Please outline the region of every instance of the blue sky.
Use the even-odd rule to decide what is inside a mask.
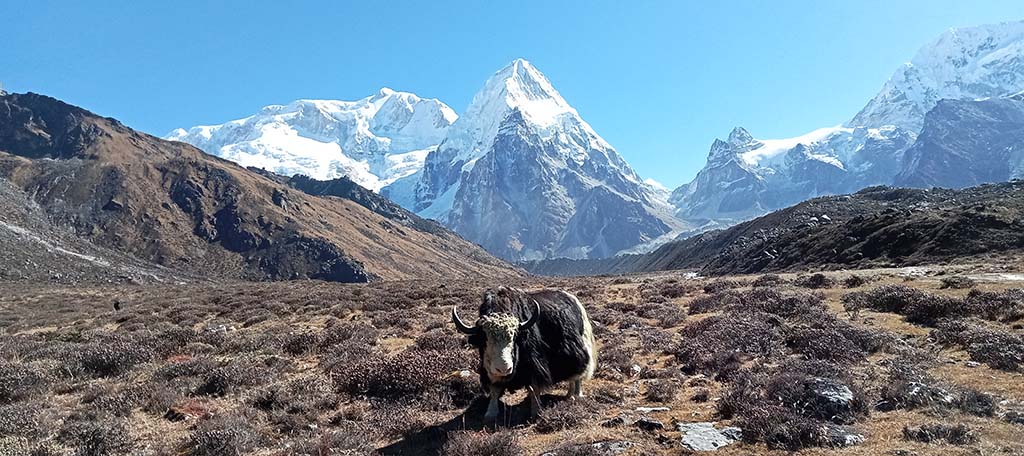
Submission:
[[[60,98],[159,136],[177,127],[216,123],[249,115],[262,106],[304,98],[358,99],[384,86],[441,99],[460,112],[488,76],[516,57],[527,58],[548,76],[558,90],[640,173],[674,187],[691,179],[703,164],[711,141],[740,124],[761,138],[787,137],[843,122],[854,115],[902,62],[909,60],[918,48],[949,27],[1024,19],[1024,1],[729,1],[711,2],[654,1],[283,2],[67,2],[0,0],[0,79],[8,91],[35,91]]]

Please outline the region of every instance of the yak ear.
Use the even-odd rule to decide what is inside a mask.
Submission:
[[[539,318],[540,314],[540,307],[539,303],[535,300],[533,300],[534,307],[534,311],[530,317],[527,321],[520,324],[520,331],[528,330],[530,328],[536,323]]]

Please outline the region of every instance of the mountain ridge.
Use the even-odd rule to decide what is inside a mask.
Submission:
[[[263,174],[246,169],[181,142],[165,141],[133,130],[116,121],[40,94],[9,94],[0,99],[0,177],[44,209],[50,224],[67,228],[92,243],[176,271],[195,271],[198,264],[205,277],[255,280],[307,278],[347,282],[386,279],[445,277],[493,277],[518,275],[512,268],[446,230],[442,235],[413,228],[397,229],[394,222],[350,199],[307,195]]]

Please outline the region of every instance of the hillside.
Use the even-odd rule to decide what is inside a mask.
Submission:
[[[318,197],[296,190],[273,178],[208,155],[188,144],[163,140],[132,130],[113,119],[105,118],[46,96],[28,93],[0,96],[0,178],[10,182],[9,193],[21,193],[47,215],[44,222],[56,231],[70,231],[83,242],[172,271],[182,277],[264,280],[307,278],[347,282],[387,279],[508,276],[519,274],[478,247],[448,232],[400,225],[351,199]],[[20,235],[0,237],[6,251],[19,251],[37,235],[6,211],[0,217],[1,226]],[[42,256],[38,268],[59,271],[64,265],[58,259],[48,265]]]
[[[530,272],[548,275],[570,275],[620,273],[682,269],[699,269],[701,273],[717,275],[789,270],[816,267],[828,269],[904,266],[961,260],[982,255],[1012,254],[1024,249],[1024,182],[1014,182],[984,185],[961,190],[939,189],[903,189],[887,187],[871,187],[851,195],[816,198],[729,228],[710,232],[667,244],[649,254],[624,256],[598,261],[553,260],[524,264]]]

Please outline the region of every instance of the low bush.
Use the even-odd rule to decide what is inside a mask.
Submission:
[[[728,290],[700,297],[690,302],[690,314],[698,314],[716,311],[747,312],[764,312],[782,316],[794,316],[817,311],[824,311],[824,297],[817,293],[802,292],[792,293],[785,293],[773,288],[755,288],[747,291]]]
[[[965,276],[949,276],[941,278],[941,284],[940,288],[945,289],[966,289],[975,287],[978,284],[975,280]]]
[[[527,453],[519,444],[517,435],[511,431],[503,431],[494,433],[466,431],[455,431],[447,434],[446,441],[442,449],[441,454],[452,456],[522,456]]]
[[[669,328],[674,327],[686,320],[687,314],[680,306],[669,303],[648,303],[640,306],[636,309],[637,314],[642,317],[656,320],[661,328]]]
[[[788,362],[775,368],[759,367],[737,373],[718,404],[719,413],[726,418],[735,418],[734,423],[743,430],[743,439],[749,442],[764,442],[771,447],[794,451],[806,447],[843,445],[835,435],[841,428],[836,424],[851,424],[868,414],[868,403],[865,393],[848,378],[844,378],[839,367],[829,362]]]
[[[542,433],[550,433],[568,429],[579,428],[586,422],[597,416],[598,406],[596,402],[587,398],[572,400],[564,400],[550,407],[543,409],[535,425],[535,431]]]
[[[628,347],[623,338],[615,338],[603,343],[598,358],[598,363],[597,376],[612,380],[621,379],[632,375],[635,362],[633,358],[634,350]]]
[[[1011,322],[1024,319],[1024,290],[1018,289],[1011,289],[998,292],[988,292],[972,289],[965,298],[970,314],[990,321]]]
[[[844,279],[842,283],[845,288],[857,288],[865,285],[871,282],[871,279],[863,275],[857,274],[852,274]]]
[[[465,351],[453,350],[406,350],[396,355],[379,358],[365,359],[334,373],[334,383],[339,390],[350,395],[363,395],[388,400],[395,400],[405,397],[421,394],[444,385],[446,377],[456,370],[471,368],[471,362]]]
[[[138,364],[148,361],[153,358],[155,353],[150,347],[125,340],[116,339],[93,342],[78,345],[70,355],[71,363],[70,367],[72,371],[95,377],[109,377],[119,375],[126,372]]]
[[[710,294],[717,293],[729,289],[741,288],[745,284],[737,280],[727,279],[717,279],[717,280],[710,282],[703,287],[704,292]]]
[[[679,382],[673,379],[657,379],[648,383],[645,394],[645,398],[649,401],[659,403],[671,403],[679,395],[680,386]]]
[[[250,420],[245,417],[243,413],[228,414],[202,421],[193,429],[187,444],[190,455],[199,456],[239,456],[250,453],[254,449],[263,441],[263,436],[253,426]]]
[[[850,293],[841,297],[847,311],[855,311],[861,309],[869,309],[881,312],[897,313],[903,315],[908,322],[931,326],[946,318],[959,318],[969,313],[965,305],[964,300],[952,297],[935,295],[904,285],[884,285],[871,290]]]
[[[60,431],[60,439],[76,450],[75,456],[105,456],[113,454],[125,454],[132,448],[132,439],[120,421],[72,421],[66,423]]]
[[[820,273],[816,273],[806,276],[799,276],[794,282],[794,284],[800,287],[814,289],[831,288],[835,286],[835,280],[824,274]]]
[[[940,441],[945,441],[951,444],[958,445],[968,445],[977,442],[978,438],[975,432],[962,423],[953,425],[941,423],[933,423],[919,426],[903,428],[903,436],[905,440],[929,443]]]
[[[256,359],[236,358],[212,370],[204,376],[200,384],[195,390],[195,394],[219,397],[235,392],[238,388],[259,385],[272,379],[274,371],[264,363],[273,358],[268,358],[262,362]]]
[[[282,345],[283,351],[294,356],[298,356],[306,354],[316,349],[320,342],[320,338],[318,334],[310,332],[297,332],[286,337]]]
[[[0,405],[0,436],[12,436],[33,437],[44,429],[38,421],[40,413],[40,407],[35,404],[31,404],[22,402],[6,405]]]
[[[0,404],[21,400],[29,395],[46,387],[47,381],[45,375],[25,365],[0,361]]]
[[[773,287],[786,284],[788,282],[780,276],[776,274],[764,274],[753,281],[752,284],[753,287]]]
[[[957,344],[967,351],[973,361],[984,363],[994,369],[1016,372],[1024,371],[1024,337],[1004,330],[990,328],[980,321],[968,319],[945,321],[932,332],[932,336],[937,342],[949,345]]]
[[[680,332],[681,340],[675,354],[676,359],[682,364],[684,371],[691,373],[700,371],[709,374],[716,374],[721,378],[725,378],[738,367],[742,358],[765,358],[784,354],[784,321],[777,316],[761,312],[748,312],[738,314],[716,315],[684,326]]]

